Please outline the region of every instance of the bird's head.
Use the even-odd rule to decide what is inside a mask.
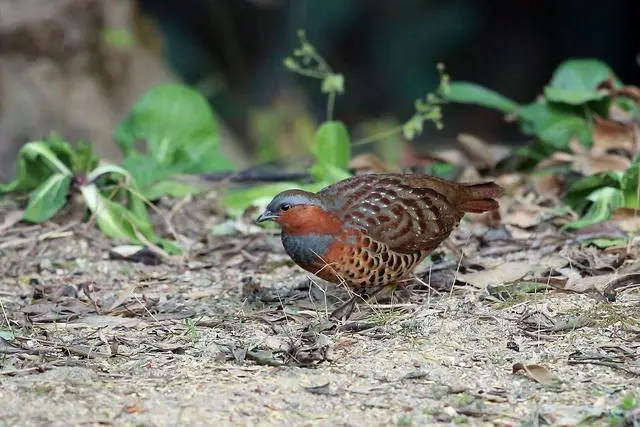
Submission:
[[[340,228],[340,222],[336,215],[331,212],[331,207],[329,201],[319,195],[301,190],[287,190],[276,195],[259,216],[256,221],[259,223],[271,220],[281,225],[283,233],[291,235],[315,233],[318,234],[329,234],[337,232]]]

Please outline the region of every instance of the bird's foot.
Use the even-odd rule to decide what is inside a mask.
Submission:
[[[356,301],[359,296],[356,295],[351,298],[345,303],[340,306],[333,311],[332,312],[329,317],[330,319],[343,320],[347,320],[351,315],[355,307]]]

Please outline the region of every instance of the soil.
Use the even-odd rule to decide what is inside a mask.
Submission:
[[[3,308],[0,323],[0,426],[81,425],[191,426],[206,425],[579,425],[624,425],[638,419],[640,391],[640,298],[636,289],[621,291],[613,303],[601,296],[609,275],[637,271],[638,245],[622,251],[595,250],[578,239],[565,236],[546,246],[510,232],[505,239],[486,237],[497,232],[474,220],[465,220],[452,238],[455,253],[444,247],[422,266],[409,295],[394,295],[390,301],[360,302],[349,320],[328,321],[328,312],[347,297],[344,291],[307,275],[286,257],[276,232],[266,232],[241,219],[234,223],[235,234],[213,236],[210,227],[220,220],[207,197],[181,204],[160,205],[179,233],[190,238],[188,257],[165,259],[152,255],[131,260],[115,259],[109,254],[119,243],[105,238],[89,225],[62,217],[42,225],[15,224],[0,233],[0,299]],[[530,264],[517,279],[478,274],[506,263]],[[9,202],[3,206],[5,222],[15,209]],[[593,281],[592,289],[569,285]]]

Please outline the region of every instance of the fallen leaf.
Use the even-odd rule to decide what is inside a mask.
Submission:
[[[16,210],[11,212],[6,215],[3,221],[0,225],[0,235],[8,230],[16,224],[21,221],[22,217],[23,217],[24,211],[20,210]]]
[[[531,364],[515,363],[512,368],[512,373],[516,373],[520,371],[524,371],[528,377],[539,383],[543,384],[547,384],[552,382],[553,376],[549,370],[541,365],[537,364]]]
[[[572,170],[586,176],[594,175],[594,174],[611,171],[626,171],[632,164],[631,158],[616,154],[602,154],[596,155],[590,154],[583,156],[576,156],[572,165]]]
[[[0,338],[6,341],[13,341],[15,337],[12,331],[7,329],[2,328],[1,330],[0,328]]]
[[[492,155],[489,144],[488,144],[483,140],[473,135],[462,133],[457,135],[457,142],[459,143],[461,150],[465,156],[476,169],[492,169],[495,165],[495,161]]]
[[[512,225],[519,227],[523,229],[527,229],[535,226],[541,223],[543,218],[542,219],[539,209],[535,208],[527,209],[529,208],[520,208],[505,215],[502,219],[503,224]]]
[[[623,95],[633,100],[638,103],[640,103],[640,88],[635,86],[632,86],[628,85],[630,86],[625,86],[621,88],[618,90],[618,94]]]
[[[539,196],[550,197],[556,197],[560,195],[564,187],[564,179],[562,176],[554,174],[545,175],[537,176],[533,178],[534,187],[536,192]]]
[[[640,273],[634,273],[619,277],[609,282],[606,286],[603,291],[603,295],[607,298],[608,301],[613,302],[616,300],[619,293],[622,290],[640,287]]]
[[[593,143],[590,151],[592,156],[599,156],[614,152],[618,153],[622,152],[631,157],[635,152],[636,143],[635,138],[635,133],[633,125],[603,118],[599,116],[595,116],[593,126]]]
[[[377,173],[384,173],[393,172],[379,157],[372,153],[365,153],[356,156],[351,159],[349,163],[349,168],[353,170],[356,174]]]
[[[620,229],[631,234],[640,230],[640,209],[622,208],[618,208],[612,212],[612,219],[616,222]]]
[[[584,292],[592,290],[602,293],[609,283],[610,283],[620,276],[616,273],[610,273],[608,274],[575,278],[569,278],[565,286],[565,289],[577,292]]]
[[[482,289],[492,285],[499,285],[512,282],[521,279],[531,271],[533,267],[532,263],[528,262],[509,262],[501,264],[493,268],[465,274],[461,273],[457,274],[457,279]]]

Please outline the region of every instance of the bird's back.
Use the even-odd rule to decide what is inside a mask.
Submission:
[[[373,239],[383,243],[393,250],[402,253],[411,253],[417,251],[431,251],[441,243],[452,231],[466,212],[480,212],[497,207],[497,202],[492,198],[501,195],[501,188],[492,183],[471,185],[458,183],[424,175],[402,174],[366,174],[352,177],[325,188],[318,194],[334,202],[333,209],[347,227],[357,228]]]

